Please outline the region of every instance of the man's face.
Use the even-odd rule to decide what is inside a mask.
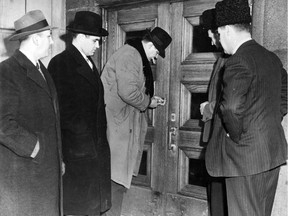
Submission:
[[[214,46],[212,45],[216,46],[216,37],[215,33],[211,32],[213,31],[209,29],[208,32],[208,36],[211,40],[211,45]]]
[[[156,64],[157,59],[159,55],[159,52],[153,44],[154,43],[150,42],[148,43],[148,47],[146,51],[146,54],[148,61],[152,62],[152,64]]]
[[[81,45],[83,53],[87,56],[93,56],[96,50],[96,49],[100,47],[100,43],[101,37],[97,36],[87,35],[82,35],[85,37],[82,37]]]
[[[53,44],[53,40],[51,35],[51,31],[49,30],[44,31],[39,33],[37,33],[38,41],[38,46],[39,58],[43,58],[49,55],[49,50],[52,44]]]
[[[212,46],[216,46],[217,49],[221,49],[222,48],[220,42],[219,34],[217,30],[215,31],[213,31],[209,29],[208,32],[208,36],[211,40],[211,44]]]

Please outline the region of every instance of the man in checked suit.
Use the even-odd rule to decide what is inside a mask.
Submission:
[[[206,168],[211,176],[224,176],[227,190],[228,215],[235,216],[270,216],[272,209],[281,165],[285,164],[287,156],[287,146],[281,121],[287,112],[287,74],[277,56],[260,45],[253,40],[249,31],[251,19],[250,10],[247,0],[225,0],[216,4],[216,23],[220,37],[220,41],[226,53],[232,55],[225,64],[221,97],[216,106],[212,136],[208,144],[206,154]]]

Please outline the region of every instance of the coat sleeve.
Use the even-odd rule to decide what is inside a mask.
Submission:
[[[225,68],[225,72],[223,78],[223,98],[221,102],[220,107],[222,114],[224,125],[232,140],[237,143],[240,139],[240,137],[243,131],[243,119],[246,109],[246,95],[248,91],[252,81],[253,77],[249,68],[245,60],[239,57],[234,57],[229,61],[227,61],[227,67]]]
[[[21,97],[21,87],[19,83],[19,79],[16,74],[17,74],[11,67],[2,65],[0,67],[0,123],[0,145],[3,145],[18,155],[24,157],[30,157],[34,149],[37,142],[37,135],[33,132],[22,126],[17,120],[18,110],[19,106],[19,97]]]
[[[139,70],[141,64],[141,57],[137,59],[134,56],[138,54],[134,52],[125,52],[117,59],[116,66],[116,80],[118,89],[118,94],[124,102],[136,108],[141,111],[146,110],[149,105],[150,97],[143,92],[142,86],[139,86],[139,81],[140,73],[143,73],[142,70]]]

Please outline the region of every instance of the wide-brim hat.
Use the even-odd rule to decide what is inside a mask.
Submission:
[[[151,40],[151,41],[156,48],[159,52],[159,55],[163,58],[165,58],[165,50],[168,46],[171,43],[172,39],[168,33],[166,31],[159,27],[155,27],[151,32],[149,29],[146,29],[147,33],[149,36]]]
[[[15,32],[12,36],[9,37],[9,40],[13,41],[21,39],[21,38],[35,33],[40,32],[47,30],[55,29],[55,27],[50,27],[45,17],[42,12],[43,11],[38,10],[34,10],[29,12],[28,12],[23,16],[14,22]]]
[[[200,25],[204,26],[202,27],[208,30],[215,30],[217,29],[216,22],[216,11],[213,7],[213,9],[209,9],[204,11],[200,17]]]
[[[102,20],[101,16],[93,12],[89,11],[78,11],[80,12],[76,12],[75,16],[74,21],[67,26],[66,29],[72,32],[79,33],[96,36],[106,36],[108,35],[108,31],[103,28],[102,27]]]
[[[250,8],[249,5],[248,0],[224,0],[221,2],[217,2],[216,5],[216,23],[217,27],[226,26],[224,25],[243,24],[247,24],[251,23],[252,19],[250,12]]]

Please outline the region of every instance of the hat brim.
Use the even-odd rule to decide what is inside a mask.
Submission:
[[[15,41],[20,39],[26,36],[36,33],[48,30],[57,29],[57,27],[46,26],[46,27],[39,29],[31,31],[28,31],[20,33],[17,34],[17,33],[10,36],[9,39],[11,41]]]
[[[108,36],[108,31],[102,28],[101,27],[100,31],[96,32],[88,31],[80,29],[76,29],[68,26],[65,28],[69,31],[76,33],[81,33],[89,35],[104,37],[102,36]]]
[[[158,45],[153,39],[151,34],[150,33],[149,29],[146,29],[147,32],[153,44],[159,52],[159,55],[163,58],[165,58],[165,51],[162,47],[158,46]]]

